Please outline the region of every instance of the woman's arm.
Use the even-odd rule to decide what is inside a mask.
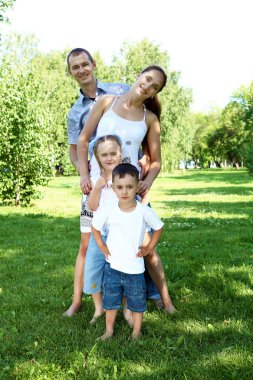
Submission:
[[[153,182],[159,173],[161,168],[161,155],[160,132],[160,124],[158,118],[152,113],[148,114],[147,124],[148,126],[147,139],[150,155],[150,167],[147,175],[142,182],[140,180],[139,193],[142,196],[146,194],[146,193],[152,185]]]
[[[84,194],[88,194],[92,188],[89,174],[88,163],[88,150],[90,139],[102,116],[106,108],[112,101],[113,97],[109,95],[104,95],[99,97],[97,101],[94,105],[92,109],[88,119],[79,137],[77,148],[78,162],[79,166],[80,180],[80,185],[81,189]]]

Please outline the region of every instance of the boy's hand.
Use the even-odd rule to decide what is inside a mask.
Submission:
[[[141,246],[137,254],[137,257],[144,257],[153,253],[153,249],[152,249],[147,246]]]
[[[110,257],[111,255],[107,246],[108,245],[103,244],[103,245],[99,247],[102,252],[104,255],[107,260],[109,255]]]

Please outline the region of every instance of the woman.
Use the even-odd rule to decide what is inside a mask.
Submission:
[[[138,156],[139,148],[146,135],[148,145],[150,160],[150,165],[149,170],[146,176],[140,183],[139,192],[141,196],[145,195],[151,187],[153,182],[159,173],[161,166],[160,123],[161,106],[157,96],[166,84],[167,78],[166,74],[160,66],[153,65],[145,68],[127,93],[118,97],[110,95],[105,95],[99,98],[93,108],[87,121],[85,126],[80,135],[77,148],[78,156],[78,160],[80,163],[80,186],[83,193],[88,194],[91,188],[90,176],[99,177],[100,170],[94,154],[90,162],[90,171],[89,173],[88,158],[90,136],[96,131],[96,138],[110,134],[115,134],[121,137],[122,143],[122,156],[123,162],[130,162],[138,168]],[[147,258],[146,263],[150,274],[158,289],[163,301],[164,310],[173,314],[174,308],[169,296],[164,273],[161,261],[158,255],[153,255]],[[101,306],[101,283],[94,284],[90,290],[84,289],[85,293],[92,294],[96,309],[93,320],[102,314]],[[90,242],[86,258],[92,260],[92,249],[94,249],[94,242]],[[89,276],[89,272],[85,270],[85,278]]]

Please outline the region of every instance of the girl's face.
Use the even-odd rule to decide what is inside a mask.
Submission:
[[[112,172],[115,167],[121,163],[121,151],[120,147],[116,141],[111,140],[107,140],[107,141],[99,143],[96,154],[99,162],[105,172],[110,173]]]
[[[157,71],[159,70],[152,69],[152,70],[140,74],[136,82],[137,90],[140,94],[146,98],[149,98],[156,95],[164,84],[164,78],[161,72]]]

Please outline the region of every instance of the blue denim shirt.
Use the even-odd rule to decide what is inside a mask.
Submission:
[[[97,99],[92,99],[88,97],[80,90],[80,95],[77,101],[72,107],[69,112],[68,117],[68,143],[71,144],[77,145],[79,136],[88,118],[90,112],[96,100]],[[129,85],[121,83],[103,83],[97,80],[97,91],[96,96],[99,96],[105,94],[121,95],[128,91],[130,87]],[[90,139],[93,140],[95,136],[96,130]]]

